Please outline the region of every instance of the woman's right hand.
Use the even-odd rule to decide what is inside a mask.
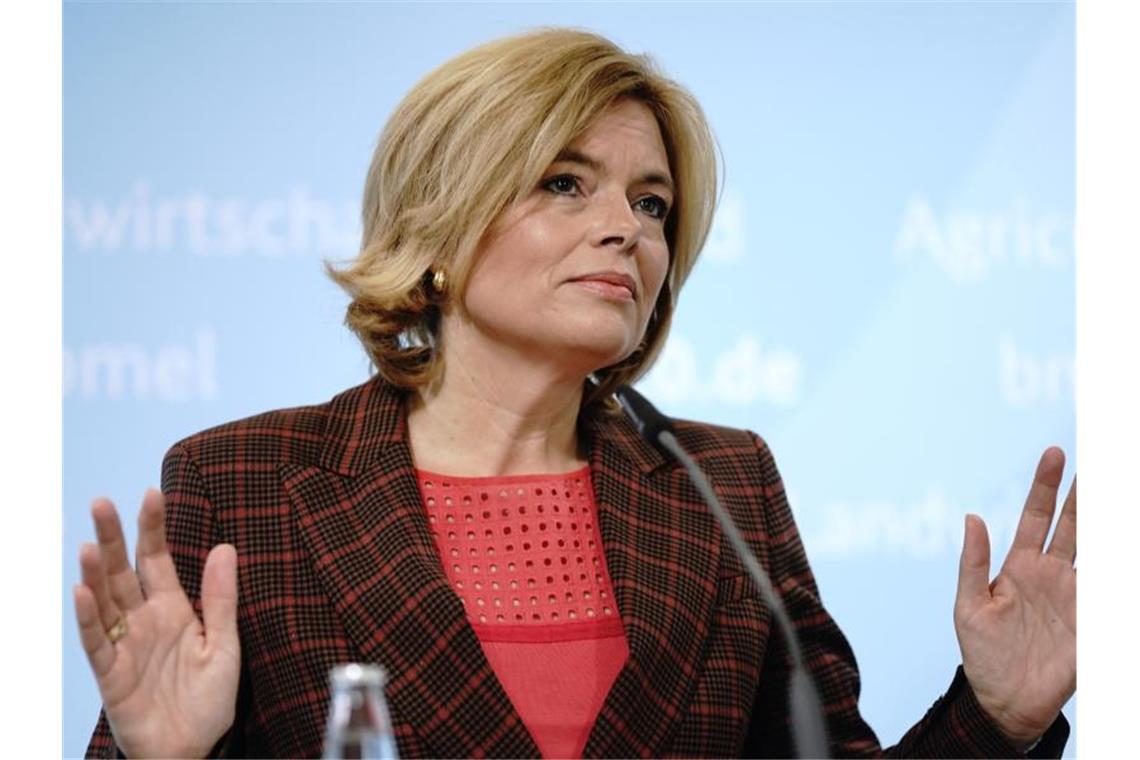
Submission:
[[[201,597],[204,622],[200,622],[180,583],[165,537],[163,495],[154,489],[145,495],[138,519],[137,572],[130,567],[120,520],[111,501],[99,499],[91,505],[98,545],[84,544],[80,551],[82,582],[74,587],[74,600],[82,643],[99,686],[105,714],[118,747],[128,757],[204,757],[232,725],[240,672],[240,647],[237,625],[236,550],[229,544],[215,546],[207,557],[202,577]]]

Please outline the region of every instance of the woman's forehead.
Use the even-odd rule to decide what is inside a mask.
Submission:
[[[553,163],[563,162],[576,163],[597,171],[605,171],[607,161],[629,159],[639,164],[638,168],[651,179],[672,187],[670,167],[662,133],[655,115],[645,103],[630,99],[622,99],[608,106],[578,135],[555,156]]]

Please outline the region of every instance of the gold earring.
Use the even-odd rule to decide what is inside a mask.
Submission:
[[[446,292],[448,284],[447,280],[447,276],[444,270],[440,269],[434,271],[431,282],[433,288],[438,295],[442,295]]]

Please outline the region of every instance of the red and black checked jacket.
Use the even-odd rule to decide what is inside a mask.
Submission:
[[[209,549],[220,541],[235,544],[239,559],[239,622],[243,661],[235,725],[217,749],[230,756],[316,757],[321,754],[330,667],[349,661],[381,663],[389,672],[388,700],[402,757],[535,757],[538,750],[489,665],[441,566],[428,526],[406,437],[403,395],[376,378],[319,406],[271,412],[200,433],[173,446],[163,465],[168,537],[183,586],[199,611],[201,569]],[[585,756],[791,756],[786,708],[787,654],[764,604],[683,470],[645,443],[625,419],[606,419],[585,430],[604,549],[631,656],[613,685],[585,747]],[[785,600],[825,704],[834,755],[881,755],[877,738],[858,713],[859,678],[848,643],[822,605],[772,456],[763,440],[747,432],[685,422],[677,424],[680,442],[698,459]],[[888,755],[902,756],[994,756],[1015,754],[977,703],[960,670],[947,693]],[[87,754],[105,757],[117,753],[106,721],[101,715]],[[1058,757],[1069,729],[1061,717],[1037,750]]]

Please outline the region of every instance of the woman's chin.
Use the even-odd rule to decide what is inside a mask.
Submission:
[[[580,367],[583,374],[588,374],[619,363],[632,354],[637,344],[624,340],[607,343],[598,340],[587,344],[581,342],[572,346],[568,346],[566,350],[578,359],[574,363]]]
[[[527,357],[547,365],[555,364],[562,368],[561,374],[586,376],[592,372],[618,363],[634,352],[642,337],[635,327],[625,320],[609,318],[613,315],[605,315],[601,318],[584,319],[582,314],[573,317],[551,320],[539,317],[527,324],[513,324],[507,329],[496,330],[487,325],[478,331],[492,344],[498,343],[513,347],[512,353],[524,362],[528,361]]]

